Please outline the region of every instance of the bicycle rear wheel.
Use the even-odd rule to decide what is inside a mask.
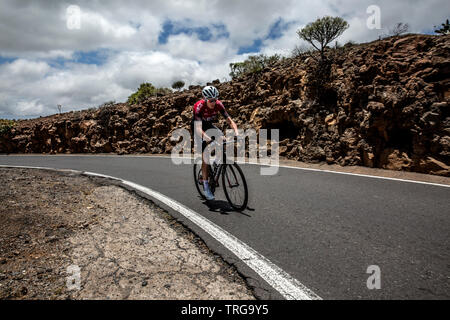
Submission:
[[[193,170],[194,178],[195,185],[198,192],[202,198],[206,200],[206,199],[205,195],[203,191],[203,187],[201,183],[199,182],[202,178],[202,169],[201,165],[194,164]]]
[[[230,204],[235,210],[240,211],[244,210],[247,206],[248,202],[248,189],[245,177],[241,169],[236,162],[233,165],[229,164],[223,164],[222,183],[224,190],[225,195],[227,199]]]

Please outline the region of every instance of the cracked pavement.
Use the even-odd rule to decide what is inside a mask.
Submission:
[[[100,184],[89,178],[74,174],[50,172],[30,169],[0,169],[5,182],[1,189],[0,299],[158,299],[162,300],[181,299],[255,299],[247,284],[234,268],[207,248],[203,241],[150,201],[141,198],[117,186]],[[72,265],[78,266],[80,270],[80,289],[68,290],[66,279],[72,276],[66,268]]]

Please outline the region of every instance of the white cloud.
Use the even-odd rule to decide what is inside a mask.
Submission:
[[[174,58],[187,59],[195,61],[200,61],[206,63],[215,63],[218,61],[226,61],[228,57],[233,56],[232,48],[228,46],[227,41],[219,40],[212,42],[207,42],[199,40],[197,36],[195,35],[190,36],[185,34],[179,34],[181,35],[172,36],[168,39],[168,43],[159,48],[165,52],[169,52]]]
[[[81,25],[85,29],[90,33],[97,32],[103,33],[107,37],[123,40],[131,37],[137,33],[136,29],[129,25],[123,25],[119,23],[105,19],[102,15],[94,12],[89,12],[81,11],[80,28],[81,31]]]
[[[228,73],[228,65],[200,65],[197,61],[177,58],[164,53],[156,52],[121,52],[114,56],[105,64],[101,66],[80,64],[74,63],[66,65],[67,69],[60,69],[51,67],[44,63],[22,60],[17,60],[9,64],[4,64],[0,70],[2,75],[0,88],[8,94],[0,97],[0,117],[7,115],[11,117],[32,116],[55,113],[57,104],[63,105],[63,111],[84,109],[97,106],[107,101],[114,100],[118,102],[125,101],[129,95],[139,87],[140,83],[149,82],[158,87],[170,87],[174,81],[181,79],[188,85],[193,84],[204,84],[210,80],[218,78],[217,75],[224,75]],[[9,81],[2,69],[15,72],[14,81]],[[35,74],[35,81],[27,81],[26,77]],[[45,72],[48,76],[40,77],[36,76]]]
[[[31,101],[18,101],[17,106],[17,110],[16,112],[20,114],[25,114],[35,116],[42,114],[44,110],[44,106],[43,104],[39,102],[39,98]]]
[[[428,31],[445,20],[450,8],[447,0],[404,0],[400,1],[382,0],[331,0],[311,1],[289,0],[285,1],[261,0],[246,1],[236,0],[140,0],[124,2],[120,0],[111,0],[106,2],[82,0],[78,1],[24,1],[2,0],[0,15],[0,57],[13,57],[15,61],[6,60],[0,66],[0,116],[11,115],[21,116],[54,113],[58,103],[63,104],[66,111],[94,106],[110,100],[123,101],[144,81],[160,86],[170,87],[173,81],[181,79],[188,84],[203,84],[211,80],[228,78],[230,62],[243,61],[249,54],[238,55],[239,47],[250,47],[256,39],[262,40],[261,52],[268,54],[280,53],[287,56],[295,46],[301,43],[296,33],[298,29],[324,15],[342,16],[349,22],[350,28],[338,39],[341,44],[350,40],[361,42],[374,40],[397,22],[409,23],[412,32]],[[201,41],[198,33],[181,33],[170,36],[165,44],[157,43],[165,21],[172,21],[178,26],[189,28],[210,27],[211,41]],[[380,6],[383,30],[370,30],[366,27],[367,7],[373,4]],[[81,10],[81,28],[73,30],[67,28],[67,9],[71,5],[78,5]],[[105,51],[105,57],[100,65],[76,63],[85,61],[79,52]],[[266,39],[270,29],[280,19],[289,26],[278,39]]]
[[[26,80],[27,77],[31,80],[35,80],[36,78],[40,78],[45,76],[50,69],[49,65],[44,62],[40,62],[28,61],[23,59],[19,59],[5,65],[1,69],[2,73],[4,77],[4,81],[8,81],[8,79],[15,79],[19,78],[21,80]]]

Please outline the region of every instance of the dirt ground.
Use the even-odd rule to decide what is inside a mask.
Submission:
[[[60,173],[30,169],[0,169],[1,180],[0,193],[0,299],[221,299],[255,299],[251,291],[237,271],[208,249],[202,241],[150,201],[141,198],[117,186],[102,185],[88,178],[69,173]]]

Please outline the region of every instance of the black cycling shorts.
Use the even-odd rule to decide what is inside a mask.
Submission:
[[[208,121],[202,120],[202,130],[205,132],[210,129],[216,129],[220,131],[212,122]],[[194,141],[194,118],[191,122],[191,126],[192,138]],[[204,151],[207,145],[207,143],[206,141],[202,141],[202,152]]]

